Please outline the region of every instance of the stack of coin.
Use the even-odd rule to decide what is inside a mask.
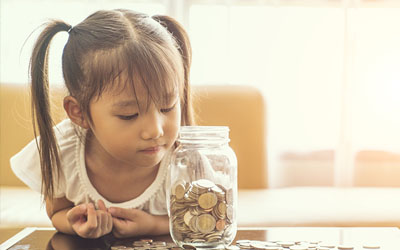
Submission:
[[[176,244],[168,242],[160,241],[154,241],[151,239],[143,239],[139,240],[133,241],[132,246],[127,246],[127,243],[123,244],[117,242],[113,245],[111,246],[111,250],[182,250]]]
[[[206,243],[221,242],[229,244],[232,239],[234,227],[233,226],[233,193],[232,189],[227,189],[221,185],[217,184],[205,179],[200,179],[189,183],[182,180],[177,181],[171,188],[170,206],[171,224],[172,228],[171,233],[175,240],[185,243]]]
[[[236,244],[226,247],[227,250],[280,250],[352,250],[361,249],[359,250],[376,249],[378,250],[382,248],[376,244],[365,244],[356,246],[342,245],[338,245],[334,243],[330,243],[321,241],[266,241],[244,240],[237,240]]]

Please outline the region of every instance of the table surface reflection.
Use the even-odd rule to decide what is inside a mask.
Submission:
[[[238,240],[281,241],[320,241],[332,243],[338,245],[351,245],[355,247],[354,250],[363,250],[363,245],[373,244],[381,246],[380,250],[400,250],[400,231],[398,228],[388,227],[337,228],[327,227],[323,228],[317,227],[277,227],[275,228],[239,228],[235,238],[234,243]],[[111,234],[98,239],[85,239],[78,237],[56,232],[53,228],[25,228],[17,234],[0,245],[0,249],[44,249],[49,250],[53,249],[57,250],[98,249],[110,249],[112,245],[121,245],[132,246],[133,241],[148,237],[143,237],[124,239],[116,239]],[[158,241],[173,242],[169,235],[162,236],[152,236],[151,238]],[[0,229],[0,234],[8,232],[6,228]]]

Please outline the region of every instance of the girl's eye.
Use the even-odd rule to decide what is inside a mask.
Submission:
[[[175,108],[176,104],[175,103],[172,107],[164,109],[161,109],[162,114],[163,113],[167,113],[171,111]]]
[[[135,113],[137,114],[126,116],[122,115],[118,115],[118,117],[122,120],[132,120],[138,117],[138,113]]]

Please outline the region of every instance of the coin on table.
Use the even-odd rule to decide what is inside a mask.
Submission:
[[[289,249],[292,250],[308,250],[308,246],[300,245],[293,245],[295,246],[290,246]]]
[[[155,246],[160,247],[161,246],[166,247],[167,246],[166,242],[162,241],[154,241],[152,244],[152,246]]]
[[[353,246],[341,245],[339,245],[338,248],[340,250],[352,250],[355,248]]]
[[[282,250],[282,247],[278,246],[267,246],[262,249],[264,250]]]
[[[275,242],[268,241],[263,244],[267,247],[279,247],[280,245]]]
[[[194,250],[196,249],[194,246],[185,244],[186,245],[181,246],[185,249],[189,249]]]
[[[228,250],[240,250],[240,247],[239,247],[235,245],[231,245],[225,248]]]
[[[281,242],[276,242],[281,246],[287,248],[291,247],[289,246],[294,246],[295,244],[295,242],[287,241],[288,242],[279,241]]]
[[[123,245],[119,245],[117,246],[111,246],[111,249],[114,250],[126,249],[127,247]]]
[[[210,192],[201,194],[198,200],[198,204],[199,204],[201,208],[205,209],[209,209],[214,207],[217,203],[218,200],[215,194]]]
[[[250,246],[253,248],[258,249],[263,249],[265,246],[259,242],[255,241],[251,241],[253,242],[250,242]]]
[[[131,244],[134,246],[139,246],[137,247],[142,246],[143,246],[144,243],[140,241],[135,241]]]
[[[380,246],[375,244],[364,244],[363,247],[365,249],[380,249]]]
[[[208,233],[214,230],[214,229],[216,225],[216,221],[214,217],[208,214],[203,214],[199,216],[198,217],[196,221],[196,228],[202,233]]]
[[[335,248],[336,246],[336,245],[332,243],[322,242],[318,245],[321,247],[330,248]]]

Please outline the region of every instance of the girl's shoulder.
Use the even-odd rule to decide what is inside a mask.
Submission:
[[[19,152],[10,159],[10,164],[12,169],[16,176],[32,189],[40,192],[41,188],[41,170],[39,153],[35,139],[34,139],[29,143]],[[61,173],[65,169],[70,169],[71,165],[75,165],[76,159],[79,153],[85,133],[80,127],[72,123],[71,119],[66,119],[53,127],[54,132],[59,148],[59,154],[61,161]],[[40,140],[39,136],[36,140]]]

